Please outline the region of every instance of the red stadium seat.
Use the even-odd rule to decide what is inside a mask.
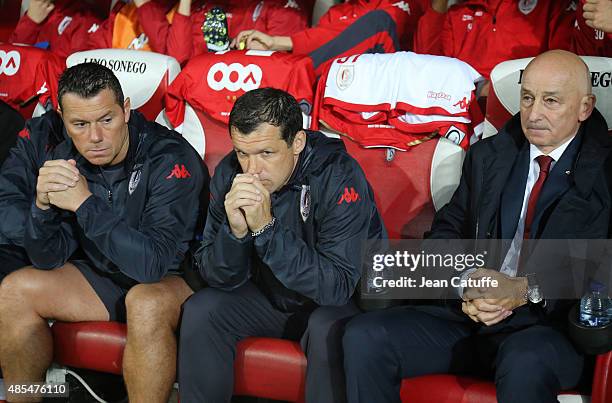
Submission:
[[[305,379],[306,359],[298,343],[285,340],[265,338],[248,338],[239,343],[235,364],[235,394],[260,397],[299,403],[303,402]],[[67,366],[90,369],[117,374],[121,374],[121,359],[126,339],[126,325],[109,322],[91,322],[69,323],[56,322],[53,327],[55,362]],[[444,375],[432,375],[406,380],[402,383],[401,395],[403,403],[496,403],[494,383],[467,377]],[[591,403],[609,403],[612,399],[612,352],[597,357],[592,390]],[[571,393],[561,395],[565,403],[580,398]]]
[[[435,211],[448,202],[459,182],[464,152],[462,148],[445,138],[435,138],[405,152],[382,148],[365,149],[347,138],[343,137],[347,150],[361,165],[373,189],[378,207],[382,215],[390,239],[420,239],[431,224]]]
[[[230,152],[233,148],[227,126],[219,121],[214,119],[205,112],[195,109],[187,103],[185,109],[185,115],[184,120],[180,128],[177,128],[182,134],[185,139],[198,151],[205,161],[211,176],[213,175],[214,169],[224,156]]]
[[[117,374],[122,374],[122,363],[123,351],[126,341],[126,325],[115,322],[79,322],[75,323],[55,322],[52,326],[54,345],[55,361],[67,366],[79,368],[85,368],[102,372]]]

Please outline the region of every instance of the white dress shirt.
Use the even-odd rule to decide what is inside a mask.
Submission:
[[[530,148],[530,165],[524,193],[523,202],[516,232],[509,249],[501,266],[500,272],[512,277],[516,276],[523,238],[525,222],[529,198],[532,190],[540,174],[540,167],[536,159],[541,155],[546,155],[531,143]],[[553,169],[556,163],[561,157],[564,152],[571,141],[576,136],[572,136],[571,138],[548,154],[552,159],[549,173]]]

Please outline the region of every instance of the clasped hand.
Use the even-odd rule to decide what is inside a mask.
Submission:
[[[36,190],[37,191],[36,200],[37,207],[43,210],[48,209],[52,205],[64,210],[75,212],[86,199],[91,195],[86,178],[80,174],[75,162],[72,158],[71,160],[54,160],[46,161],[39,171]]]
[[[487,277],[497,281],[498,287],[473,287],[465,289],[463,295],[462,311],[474,321],[490,326],[500,322],[510,316],[514,309],[527,303],[524,298],[527,287],[527,281],[525,277],[511,277],[505,274],[495,270],[480,268],[470,275],[469,278],[475,280],[480,278]]]
[[[249,231],[256,232],[262,228],[272,220],[270,194],[267,189],[263,186],[257,174],[253,175],[249,174],[237,174],[233,182],[230,191],[226,194],[224,204],[230,228],[234,236],[238,238],[243,238]]]

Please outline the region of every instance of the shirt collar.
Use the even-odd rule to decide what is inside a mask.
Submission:
[[[549,153],[548,155],[556,162],[560,159],[562,155],[576,135],[574,135],[565,142]],[[536,158],[541,155],[546,155],[539,149],[534,145],[530,143],[530,161],[532,161]]]

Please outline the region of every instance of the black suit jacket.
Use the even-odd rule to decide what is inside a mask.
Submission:
[[[459,186],[448,204],[436,214],[431,230],[425,237],[436,239],[476,239],[475,250],[492,239],[505,239],[505,241],[488,244],[488,267],[499,269],[515,233],[522,203],[529,162],[529,147],[520,125],[520,118],[517,113],[504,127],[498,135],[480,141],[473,145],[467,153]],[[612,224],[612,140],[608,134],[605,118],[595,109],[592,115],[581,126],[579,133],[566,150],[551,172],[542,190],[532,225],[532,237],[538,239],[610,239]],[[572,282],[571,273],[561,272],[555,278],[557,284]],[[549,277],[545,274],[537,278]],[[556,309],[550,308],[549,314]]]

